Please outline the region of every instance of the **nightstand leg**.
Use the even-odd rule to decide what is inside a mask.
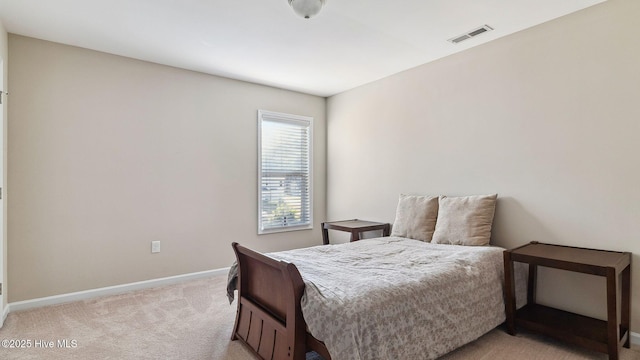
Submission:
[[[323,244],[325,245],[329,244],[328,231],[328,230],[325,226],[325,225],[324,221],[321,225],[322,230]]]
[[[527,288],[527,304],[531,305],[536,303],[537,281],[537,265],[533,264],[529,264]]]
[[[510,335],[516,335],[515,322],[516,309],[515,292],[515,283],[513,274],[514,272],[514,265],[511,259],[511,253],[507,251],[503,252],[504,260],[505,289],[505,307],[507,331]]]
[[[626,331],[627,337],[623,347],[630,348],[630,340],[631,336],[630,329],[630,288],[631,266],[629,265],[622,271],[621,292],[621,331]]]
[[[619,330],[617,318],[617,276],[615,268],[607,268],[607,273],[606,277],[607,285],[607,339],[609,360],[618,360],[619,340]]]

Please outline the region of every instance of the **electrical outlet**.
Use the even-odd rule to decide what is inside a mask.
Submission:
[[[159,253],[161,248],[160,241],[152,241],[151,244],[151,252],[154,253]]]

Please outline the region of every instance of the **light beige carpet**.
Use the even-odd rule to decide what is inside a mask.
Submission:
[[[229,305],[225,295],[226,276],[217,276],[169,286],[133,292],[125,294],[19,312],[11,313],[0,331],[0,339],[31,341],[30,347],[9,349],[0,346],[0,359],[161,359],[192,360],[209,359],[236,360],[253,359],[250,353],[237,341],[229,342],[235,314],[235,304]],[[496,360],[528,359],[549,360],[607,359],[605,355],[566,346],[562,344],[524,332],[513,338],[500,329],[495,329],[480,339],[445,356],[442,360],[479,359]],[[640,360],[640,351],[623,349],[620,360]],[[53,342],[53,348],[42,347]]]

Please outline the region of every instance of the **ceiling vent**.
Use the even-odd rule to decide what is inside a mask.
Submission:
[[[454,44],[457,44],[461,42],[489,31],[493,30],[493,28],[488,25],[484,25],[484,26],[474,29],[464,34],[455,37],[448,40],[450,42]]]

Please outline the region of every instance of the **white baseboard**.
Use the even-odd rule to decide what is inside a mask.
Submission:
[[[640,346],[640,333],[630,332],[630,340],[631,344],[638,346]]]
[[[83,291],[46,297],[16,302],[10,303],[5,310],[5,318],[9,312],[26,310],[40,307],[59,304],[105,296],[119,294],[132,291],[174,284],[196,279],[225,274],[229,272],[229,268],[218,269],[199,272],[149,280],[119,285],[94,289]]]
[[[2,314],[2,318],[0,322],[0,328],[2,328],[6,319],[8,315],[10,310],[10,306],[8,305],[4,307]],[[0,298],[0,302],[2,300],[1,296]]]

